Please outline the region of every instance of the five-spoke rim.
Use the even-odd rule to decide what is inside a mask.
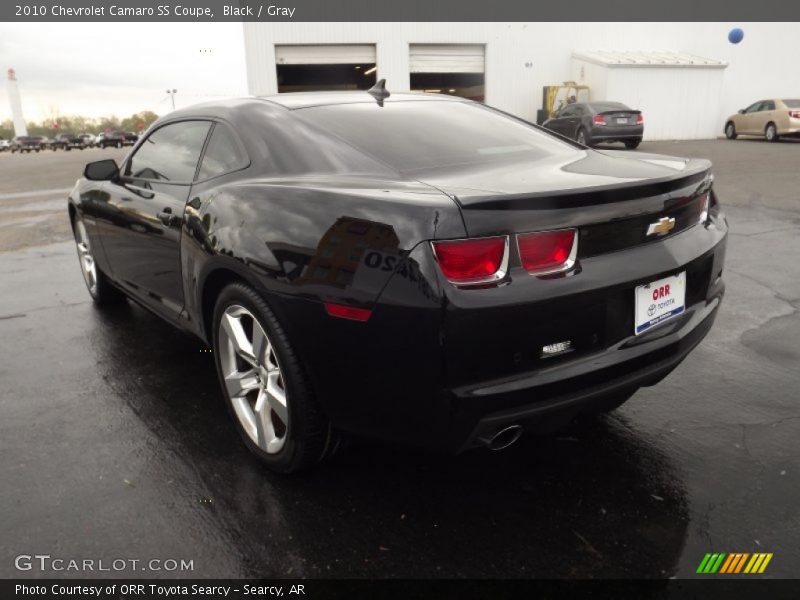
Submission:
[[[274,347],[269,340],[263,327],[249,310],[240,305],[230,305],[224,312],[221,318],[218,331],[220,364],[222,369],[224,384],[235,413],[247,435],[260,449],[269,454],[275,454],[283,448],[288,435],[289,419],[285,382]]]
[[[82,220],[77,220],[76,227],[77,238],[76,242],[82,273],[86,283],[87,287],[92,294],[96,293],[97,283],[97,274],[95,262],[92,254],[88,236],[85,226]]]

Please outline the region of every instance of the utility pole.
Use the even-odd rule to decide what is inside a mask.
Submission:
[[[175,94],[177,93],[177,89],[169,89],[165,92],[171,97],[172,109],[175,110]]]

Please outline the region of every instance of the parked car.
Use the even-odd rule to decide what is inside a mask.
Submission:
[[[42,149],[40,136],[16,136],[10,143],[10,153],[21,152],[19,153],[27,152],[29,153],[33,151],[38,152]]]
[[[84,280],[98,307],[130,297],[211,347],[223,394],[246,446],[272,469],[286,473],[316,464],[336,448],[342,431],[454,452],[480,446],[499,449],[514,443],[524,429],[536,430],[566,423],[577,414],[612,411],[642,386],[654,385],[678,365],[711,329],[724,293],[722,275],[728,225],[714,191],[709,161],[585,148],[488,107],[456,96],[375,92],[296,93],[216,102],[175,111],[157,121],[121,166],[111,159],[88,163],[67,204]]]
[[[134,145],[138,141],[139,137],[136,133],[132,132],[122,132],[125,140],[125,145]]]
[[[54,151],[58,149],[62,149],[68,151],[72,149],[77,149],[84,150],[85,144],[81,138],[72,134],[66,133],[60,133],[55,136],[51,145],[51,149]]]
[[[94,147],[96,139],[94,135],[89,133],[80,133],[77,137],[82,140],[85,147]]]
[[[0,152],[2,152],[6,151],[10,149],[11,144],[10,140],[5,140],[7,139],[0,138]]]
[[[53,145],[53,140],[45,136],[32,136],[38,140],[40,149],[43,150],[51,149]]]
[[[735,139],[740,135],[763,136],[767,141],[776,142],[783,136],[788,137],[800,137],[800,99],[772,99],[758,101],[730,116],[726,121],[724,131],[727,139]]]
[[[601,142],[623,142],[628,149],[638,148],[643,136],[644,121],[641,111],[631,109],[620,102],[592,102],[567,104],[543,124],[544,127],[588,146]]]
[[[100,148],[106,148],[110,146],[120,148],[129,143],[126,139],[124,133],[119,131],[102,134],[96,143]]]

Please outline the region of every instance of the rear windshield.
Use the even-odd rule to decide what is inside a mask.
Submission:
[[[788,108],[800,108],[800,99],[784,99],[783,102]]]
[[[594,111],[599,113],[608,111],[627,110],[631,109],[627,106],[618,102],[600,102],[588,104]]]
[[[388,101],[382,108],[372,103],[360,103],[313,107],[296,110],[299,116],[333,134],[362,152],[400,171],[464,164],[485,163],[506,160],[536,160],[561,154],[568,155],[575,152],[575,148],[527,124],[477,104],[449,101]]]

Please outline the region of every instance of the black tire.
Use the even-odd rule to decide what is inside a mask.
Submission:
[[[732,122],[727,122],[725,129],[725,134],[728,140],[733,140],[737,139],[738,135],[736,132],[735,124]]]
[[[233,283],[223,289],[216,302],[213,319],[213,349],[217,371],[224,397],[235,424],[246,446],[272,471],[288,474],[310,468],[332,455],[339,446],[341,439],[317,404],[312,387],[295,352],[284,330],[265,300],[256,292],[244,283]],[[225,311],[232,306],[244,307],[257,321],[266,334],[275,352],[286,391],[286,404],[289,416],[282,448],[274,454],[267,453],[254,442],[241,423],[225,385],[221,357],[226,348],[221,347],[220,326]]]
[[[638,148],[641,142],[641,139],[638,139],[634,140],[625,140],[624,144],[626,148],[632,150]]]
[[[778,134],[776,125],[770,121],[765,128],[765,137],[767,141],[772,142],[778,142],[780,138]]]
[[[126,296],[120,290],[110,283],[109,279],[95,263],[95,268],[94,277],[95,285],[91,286],[84,271],[83,257],[80,246],[81,242],[79,230],[82,224],[85,232],[85,225],[80,217],[76,216],[72,224],[73,233],[78,251],[78,259],[88,292],[97,306],[107,306],[118,305],[126,300]],[[87,244],[89,253],[94,261],[90,244]]]
[[[586,146],[591,146],[591,139],[588,133],[584,127],[579,127],[576,132],[575,139],[577,142]]]

